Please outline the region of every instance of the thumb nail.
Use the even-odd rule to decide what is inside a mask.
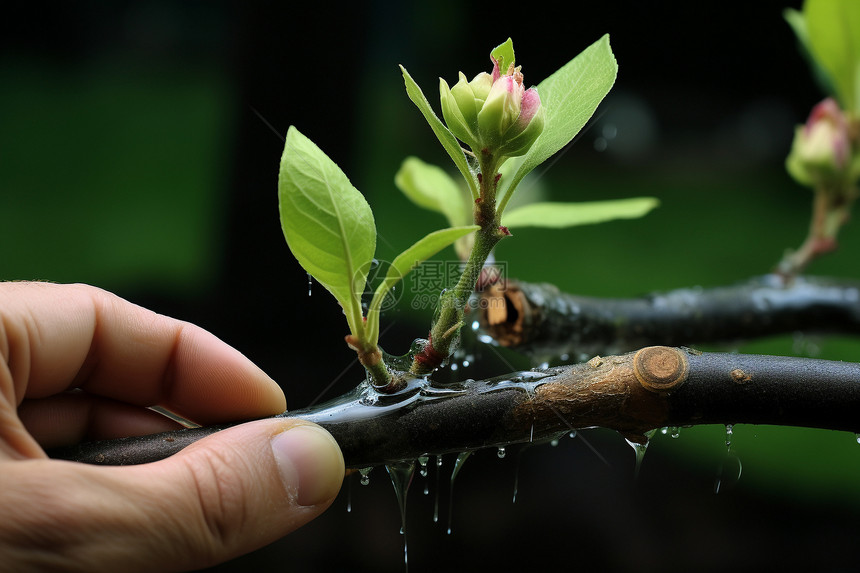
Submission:
[[[271,446],[285,486],[298,505],[311,506],[329,502],[337,495],[344,477],[344,461],[338,445],[330,434],[317,425],[302,424],[293,427],[272,437]]]

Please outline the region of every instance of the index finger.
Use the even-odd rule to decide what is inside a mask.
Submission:
[[[187,418],[203,424],[221,421],[249,419],[283,412],[286,408],[285,398],[279,386],[242,354],[208,332],[194,325],[157,314],[100,289],[85,285],[60,285],[44,283],[2,283],[0,287],[0,353],[5,359],[18,404],[25,398],[42,398],[78,387],[90,393],[140,406],[161,405]]]

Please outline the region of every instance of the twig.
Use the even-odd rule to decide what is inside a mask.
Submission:
[[[787,283],[783,277],[774,274],[755,278],[734,286],[711,288],[688,288],[627,299],[595,298],[562,293],[553,285],[508,281],[485,290],[478,306],[479,323],[499,344],[545,356],[572,354],[616,353],[652,344],[683,345],[740,340],[801,330],[806,333],[841,333],[860,334],[860,282],[827,278],[797,277]]]
[[[743,423],[793,425],[860,432],[860,364],[798,358],[696,352],[688,349],[649,347],[637,352],[603,358],[597,357],[583,364],[513,374],[505,377],[438,387],[423,379],[414,379],[399,393],[385,396],[362,384],[353,392],[327,404],[280,415],[317,422],[330,431],[341,446],[348,468],[373,466],[426,455],[478,449],[557,436],[570,430],[599,426],[618,430],[630,439],[644,441],[644,432],[659,427],[719,423]],[[171,431],[163,434],[87,443],[51,452],[54,457],[90,463],[117,465],[144,463],[168,457],[197,440],[231,425]]]

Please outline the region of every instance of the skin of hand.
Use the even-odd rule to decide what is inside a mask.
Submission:
[[[43,449],[91,439],[104,439],[177,429],[177,423],[147,408],[156,404],[200,424],[257,418],[283,412],[287,406],[281,388],[242,354],[199,327],[154,313],[91,286],[38,283],[0,283],[0,563],[3,570],[168,571],[202,568],[257,549],[289,533],[322,513],[338,494],[344,475],[344,461],[335,440],[319,426],[297,420],[273,419],[250,422],[213,434],[163,461],[135,466],[105,467],[48,459]]]

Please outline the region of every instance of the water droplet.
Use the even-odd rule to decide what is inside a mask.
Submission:
[[[577,434],[577,432],[576,430],[572,430],[569,434],[570,439],[571,438],[575,438]]]
[[[673,439],[677,439],[679,437],[680,433],[680,428],[675,426],[671,427],[670,428],[670,434]]]
[[[602,130],[602,136],[608,140],[614,139],[617,134],[617,127],[613,124],[605,124]]]
[[[453,510],[454,486],[456,478],[466,461],[471,454],[471,450],[466,452],[461,452],[456,459],[450,480],[449,510],[447,534],[452,534],[452,522]]]
[[[662,427],[660,431],[662,435],[667,435],[668,431],[668,427]]]
[[[462,362],[462,366],[464,367],[468,367],[470,365],[470,361],[466,359],[465,358]]]
[[[421,476],[426,478],[428,475],[428,471],[427,467],[429,459],[429,456],[419,456],[418,460],[420,468],[419,472]]]
[[[308,280],[308,297],[312,296],[312,291],[313,279],[310,273],[307,274]]]
[[[458,365],[456,362],[450,364],[450,369],[451,371],[455,371],[458,369]]]
[[[408,489],[414,475],[415,465],[414,461],[404,461],[391,464],[385,466],[391,479],[396,494],[401,516],[401,526],[400,533],[405,535],[406,522],[405,517],[406,504]]]
[[[404,537],[404,563],[408,573],[408,548],[406,536],[406,505],[408,489],[414,476],[415,462],[410,460],[386,465],[392,484],[394,488],[401,516],[401,525],[400,532]]]
[[[559,443],[559,440],[557,439],[553,439],[550,443],[551,446],[553,447],[557,447]]]
[[[365,486],[369,485],[370,481],[370,477],[369,475],[373,468],[368,466],[367,468],[363,468],[359,469],[361,476],[360,481],[361,485]]]
[[[534,423],[532,423],[530,431],[529,442],[530,443],[534,442],[533,441],[534,429]]]
[[[860,444],[860,433],[856,434],[856,439],[858,444]]]
[[[499,447],[497,451],[497,457],[500,458],[500,459],[505,457],[506,455],[506,451],[505,447]]]
[[[471,325],[472,330],[478,330],[480,326],[478,321],[476,320],[477,321],[473,321]]]
[[[514,482],[513,491],[512,503],[516,503],[517,496],[518,492],[518,487],[520,466],[522,455],[526,447],[524,447],[519,449],[516,462]]]
[[[549,363],[545,361],[541,363],[537,366],[538,371],[539,370],[545,370],[549,368]]]
[[[434,509],[433,522],[436,523],[438,522],[439,510],[439,503],[440,481],[441,471],[443,463],[443,459],[441,455],[436,455],[436,465],[437,469],[436,474],[436,491],[434,503]]]
[[[724,468],[733,464],[737,464],[737,472],[733,479],[727,485],[734,485],[740,479],[742,472],[742,462],[732,449],[733,424],[726,424],[726,456],[724,460],[718,468],[714,486],[714,493],[719,494],[724,484],[723,476],[724,474]]]
[[[346,509],[347,513],[351,513],[352,505],[352,491],[353,479],[347,480],[347,504]]]
[[[639,443],[638,441],[634,441],[625,437],[625,441],[634,449],[635,456],[634,479],[638,479],[641,467],[645,454],[650,443],[650,438],[654,436],[655,430],[645,432],[643,436],[645,439],[644,443]]]
[[[726,485],[732,486],[738,482],[742,473],[742,464],[740,459],[733,451],[728,451],[724,462],[720,464],[715,480],[714,489],[714,494],[719,494],[722,488],[723,484],[724,467],[729,466],[732,464],[737,464],[737,471],[733,478]]]

